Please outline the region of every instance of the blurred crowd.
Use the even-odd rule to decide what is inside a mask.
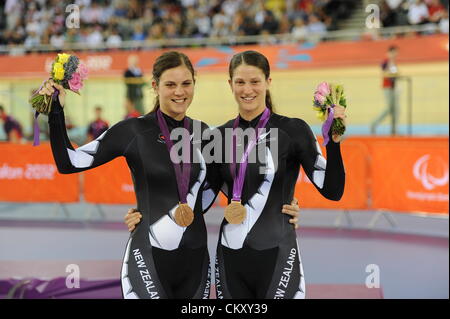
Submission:
[[[293,33],[294,38],[300,40],[311,34],[323,35],[328,31],[337,29],[337,20],[348,18],[357,1],[337,0],[160,0],[149,1],[141,0],[7,0],[1,1],[0,32],[0,45],[24,45],[27,49],[40,45],[50,45],[56,49],[63,49],[67,43],[82,43],[92,48],[102,44],[112,48],[119,47],[125,40],[144,41],[178,38],[232,37],[242,35],[264,35]],[[74,10],[69,4],[76,4],[80,19],[79,28],[67,28],[65,20],[73,18]]]
[[[436,0],[382,0],[381,13],[382,26],[387,27],[405,25],[416,25],[433,24],[437,25],[441,33],[448,33],[448,1]]]

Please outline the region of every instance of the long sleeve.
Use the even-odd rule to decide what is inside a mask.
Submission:
[[[314,185],[323,196],[328,199],[337,201],[341,199],[344,191],[345,181],[345,171],[340,149],[340,143],[335,143],[330,136],[330,140],[326,147],[327,159],[323,157],[320,146],[308,124],[302,120],[297,119],[295,125],[296,134],[291,136],[294,140],[295,150],[295,154],[307,175]]]
[[[120,122],[109,129],[95,140],[89,143],[75,149],[72,145],[67,134],[63,109],[60,104],[58,99],[54,99],[52,109],[49,115],[49,119],[50,139],[53,156],[59,172],[63,174],[76,173],[96,167],[108,162],[121,155],[125,155],[126,151],[132,140],[133,133],[129,128],[129,122],[124,121]]]
[[[213,147],[215,142],[213,135],[219,132],[218,130],[210,129],[206,124],[202,123],[203,125],[202,136],[205,138],[202,138],[202,150],[203,154],[207,157],[207,170],[206,181],[202,188],[202,207],[203,213],[207,212],[213,204],[221,189],[223,184],[223,180],[220,173],[220,167],[215,158],[214,153],[217,150]]]

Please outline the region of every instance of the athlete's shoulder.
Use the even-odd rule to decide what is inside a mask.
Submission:
[[[272,125],[277,127],[280,129],[284,130],[288,133],[299,133],[299,131],[305,130],[309,131],[310,127],[304,120],[300,118],[288,117],[286,116],[273,113],[271,117],[270,122]]]
[[[151,112],[144,115],[134,118],[130,118],[130,125],[141,126],[148,128],[158,127],[157,117],[155,112]]]
[[[148,114],[137,117],[128,118],[120,121],[113,125],[110,129],[121,132],[126,135],[130,134],[134,136],[140,133],[157,128],[157,124],[152,115],[152,113],[148,113]]]
[[[191,118],[190,118],[192,121],[194,128],[196,127],[200,127],[202,132],[208,129],[209,129],[209,125],[206,123],[200,120],[195,119]]]
[[[141,118],[137,117],[136,118],[132,117],[134,118],[127,118],[119,121],[115,124],[114,125],[115,127],[126,128],[131,128],[139,125],[140,122],[142,122]]]
[[[224,130],[227,128],[232,128],[234,123],[234,120],[236,119],[230,119],[230,120],[221,125],[216,127],[216,129],[223,131]]]

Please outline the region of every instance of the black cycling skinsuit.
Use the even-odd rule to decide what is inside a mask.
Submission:
[[[154,112],[138,118],[133,118],[122,121],[113,126],[95,140],[76,149],[73,148],[66,134],[64,112],[56,98],[49,116],[50,137],[53,154],[59,172],[64,174],[79,172],[93,168],[108,162],[119,156],[125,157],[133,179],[138,209],[142,215],[142,220],[131,234],[126,246],[121,274],[122,291],[124,298],[156,299],[161,298],[209,298],[210,282],[210,273],[209,256],[207,248],[207,233],[203,213],[211,203],[212,198],[204,198],[209,193],[201,191],[206,184],[206,165],[199,149],[193,146],[199,138],[191,136],[191,155],[196,154],[200,160],[192,164],[187,200],[195,215],[193,223],[187,227],[178,226],[172,218],[179,201],[175,172]],[[169,130],[183,126],[183,121],[177,121],[164,114]],[[189,119],[191,133],[194,127],[193,122],[203,130],[207,128],[206,124]]]
[[[344,192],[345,174],[339,144],[330,140],[326,147],[328,161],[323,157],[318,143],[309,126],[301,119],[287,117],[272,113],[266,127],[266,132],[259,137],[257,146],[253,150],[255,161],[248,164],[242,194],[242,204],[247,208],[247,216],[243,223],[237,225],[229,224],[225,219],[222,223],[217,249],[216,266],[216,294],[218,298],[296,299],[305,297],[305,286],[303,270],[294,226],[288,222],[290,216],[281,213],[282,205],[291,203],[297,178],[301,164],[309,178],[324,197],[333,200],[339,200]],[[217,164],[219,173],[213,179],[219,183],[222,178],[227,193],[234,188],[230,170],[230,163]],[[255,128],[261,115],[249,122],[241,118],[239,126],[244,130],[250,127]],[[223,134],[233,126],[232,120],[217,129]],[[229,143],[223,143],[222,154],[226,154],[225,148],[231,147]],[[258,152],[265,155],[258,159]],[[244,140],[244,144],[248,144],[248,138]],[[243,142],[238,140],[237,145]]]

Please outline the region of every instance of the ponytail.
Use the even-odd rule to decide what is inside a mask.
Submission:
[[[269,90],[267,90],[266,93],[265,103],[267,108],[273,113],[274,111],[274,107],[272,102],[271,95]]]
[[[156,100],[153,108],[151,112],[156,112],[160,107],[159,96],[156,96]]]

